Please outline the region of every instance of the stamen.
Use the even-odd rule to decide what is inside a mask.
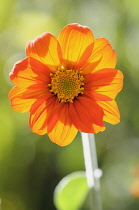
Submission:
[[[72,70],[67,69],[66,70],[64,66],[60,66],[55,74],[52,73],[50,74],[51,78],[51,84],[48,84],[51,93],[56,95],[61,103],[64,102],[69,102],[73,103],[73,102],[77,97],[82,95],[84,92],[84,78],[81,74],[82,72],[78,70],[77,71],[70,69]]]

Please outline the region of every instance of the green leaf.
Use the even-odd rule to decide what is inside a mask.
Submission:
[[[68,175],[61,180],[55,189],[54,194],[54,203],[58,210],[79,210],[83,203],[88,193],[88,189],[89,190],[86,177],[85,172],[75,172]]]

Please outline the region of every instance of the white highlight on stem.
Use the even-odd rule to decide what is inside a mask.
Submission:
[[[102,173],[103,172],[99,169],[98,168],[97,158],[95,142],[94,134],[82,133],[81,132],[83,148],[84,157],[86,172],[87,179],[88,185],[90,189],[90,209],[93,210],[102,210],[101,198],[100,193],[100,183],[99,178],[101,177]]]
[[[0,197],[0,210],[2,210],[1,203],[2,205],[2,201]]]

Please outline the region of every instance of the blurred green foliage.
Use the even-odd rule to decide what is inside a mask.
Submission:
[[[81,209],[84,205],[84,201],[89,199],[86,199],[89,193],[89,189],[88,186],[85,172],[79,171],[78,172],[74,172],[68,175],[61,180],[57,186],[54,192],[54,202],[57,209],[64,210],[74,210]]]
[[[22,0],[2,0],[0,7],[0,85],[0,118],[1,122],[0,127],[0,203],[2,210],[51,210],[55,209],[53,202],[53,191],[58,182],[66,175],[75,171],[84,170],[82,147],[79,133],[76,139],[68,146],[62,148],[54,144],[48,139],[47,135],[41,136],[32,133],[28,126],[28,114],[15,113],[10,106],[8,98],[8,93],[12,86],[10,81],[8,75],[15,61],[19,60],[25,57],[24,49],[28,41],[46,31],[51,33],[57,36],[61,29],[68,23],[77,22],[83,25],[86,25],[92,29],[96,38],[100,37],[104,37],[108,39],[117,53],[118,59],[117,68],[122,70],[125,76],[123,91],[118,95],[117,100],[121,114],[121,123],[114,126],[107,124],[107,128],[105,132],[96,135],[96,141],[98,154],[99,166],[103,171],[103,176],[101,179],[101,186],[104,210],[139,210],[139,198],[134,198],[130,192],[130,188],[135,179],[135,168],[139,163],[139,63],[138,59],[139,51],[139,27],[138,23],[139,17],[139,1],[121,0],[66,0],[36,0],[32,1]]]

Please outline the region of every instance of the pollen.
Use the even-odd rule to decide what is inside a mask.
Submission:
[[[70,69],[70,70],[64,68],[66,67],[61,66],[54,74],[52,73],[50,74],[51,78],[51,84],[48,84],[49,88],[50,88],[50,92],[58,97],[60,103],[61,102],[69,102],[73,103],[74,100],[78,98],[77,97],[82,95],[84,92],[84,78],[81,74],[82,72],[78,70],[74,70]]]

